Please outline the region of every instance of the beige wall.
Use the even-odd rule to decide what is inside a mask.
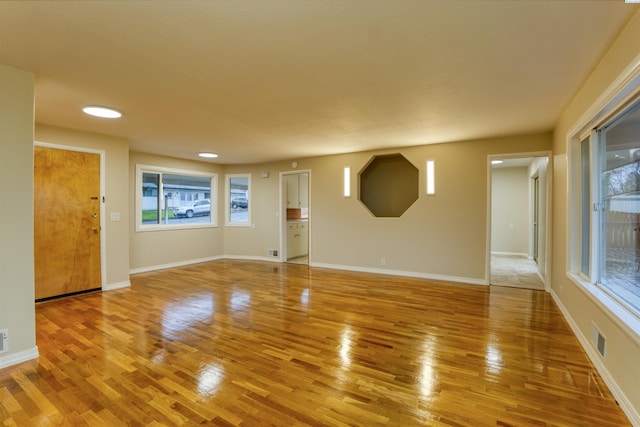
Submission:
[[[492,169],[492,185],[491,248],[491,252],[530,255],[529,246],[530,205],[529,182],[529,171],[527,167],[497,168]]]
[[[129,175],[128,164],[129,150],[127,141],[120,138],[61,128],[36,123],[35,132],[35,141],[60,146],[98,150],[105,151],[105,230],[106,252],[105,256],[106,264],[106,283],[103,283],[103,288],[109,288],[125,286],[129,284],[129,238],[128,234],[129,214]],[[117,222],[110,220],[110,213],[120,213],[121,220]]]
[[[9,334],[9,352],[0,354],[0,368],[36,357],[38,353],[35,338],[35,326],[33,252],[33,144],[34,102],[34,77],[30,74],[0,65],[0,178],[3,190],[3,200],[11,200],[11,207],[20,207],[18,212],[4,205],[0,212],[0,329],[7,329]]]
[[[386,272],[398,272],[414,275],[485,283],[487,224],[487,156],[491,154],[544,151],[550,149],[551,134],[534,135],[412,147],[396,150],[383,150],[313,158],[297,159],[297,171],[310,170],[310,251],[312,264],[316,265]],[[260,165],[226,166],[225,173],[252,173],[252,227],[226,227],[224,234],[225,255],[230,256],[266,257],[268,248],[280,248],[279,187],[279,173],[293,171],[291,161]],[[358,201],[357,190],[358,172],[366,165],[374,154],[385,154],[400,152],[420,170],[420,186],[419,199],[399,218],[376,218]],[[426,159],[436,160],[436,196],[426,196],[424,179]],[[352,197],[343,197],[343,168],[351,166],[352,184]],[[269,172],[269,178],[261,178],[261,172]],[[380,258],[385,258],[386,266],[380,266]]]
[[[280,214],[280,172],[294,170],[291,166],[291,162],[282,161],[261,165],[232,165],[225,167],[222,179],[221,205],[225,203],[224,192],[224,182],[226,174],[251,174],[251,225],[247,227],[239,227],[233,226],[224,228],[224,252],[227,257],[248,258],[266,258],[268,249],[280,249],[280,228],[282,218]],[[308,165],[308,159],[298,160],[297,170],[304,170]],[[224,224],[224,212],[221,212],[221,224]],[[264,172],[268,177],[261,177]],[[271,260],[277,261],[278,259],[271,258]]]
[[[634,417],[633,422],[640,426],[640,370],[638,362],[640,358],[640,339],[637,333],[630,332],[600,304],[595,301],[566,275],[568,268],[566,253],[567,247],[567,172],[568,168],[566,154],[568,132],[617,78],[640,54],[640,13],[637,13],[563,113],[554,132],[554,155],[553,230],[552,291],[567,315],[584,345],[588,346],[592,322],[596,323],[607,339],[607,353],[604,360],[595,359],[606,371],[604,376],[617,394],[616,397],[627,414]]]
[[[214,228],[199,228],[179,230],[149,231],[136,231],[135,221],[136,203],[136,164],[213,173],[218,173],[218,194],[223,195],[223,179],[220,166],[208,163],[173,158],[136,152],[130,152],[128,171],[129,182],[126,193],[129,209],[129,234],[130,256],[128,261],[131,271],[143,271],[147,269],[181,264],[197,260],[206,260],[221,257],[224,253],[222,224],[219,220],[219,226]],[[219,198],[220,205],[223,199]]]
[[[375,153],[367,152],[318,159],[310,165],[313,171],[312,194],[312,253],[314,263],[351,266],[384,270],[392,270],[420,275],[475,282],[485,282],[487,229],[487,156],[494,154],[541,151],[550,149],[551,136],[547,134],[419,146],[397,150],[420,170],[420,184],[419,199],[399,218],[374,218],[357,199],[357,175]],[[427,196],[424,179],[427,160],[435,160],[435,196]],[[342,169],[345,165],[352,168],[352,198],[342,197]],[[385,258],[386,266],[380,266],[380,258]]]

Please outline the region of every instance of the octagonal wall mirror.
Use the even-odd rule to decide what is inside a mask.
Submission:
[[[419,191],[419,170],[401,154],[378,155],[374,156],[358,174],[359,199],[375,217],[400,217],[418,199]]]

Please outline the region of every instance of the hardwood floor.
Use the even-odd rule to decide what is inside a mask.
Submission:
[[[629,423],[586,356],[549,295],[542,291],[436,283],[426,280],[311,268],[302,265],[226,260],[131,276],[132,288],[81,296],[37,305],[37,343],[41,354],[39,360],[0,370],[0,418],[2,426],[96,425],[343,426],[524,426],[623,426]]]

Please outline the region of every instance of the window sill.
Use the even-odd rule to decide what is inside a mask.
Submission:
[[[149,225],[136,225],[136,232],[149,232],[166,231],[173,230],[171,231],[180,230],[199,229],[212,228],[216,228],[219,226],[216,224],[211,224],[196,223],[192,224],[172,225],[155,225],[157,224]]]
[[[607,317],[615,323],[636,345],[640,346],[640,318],[633,314],[613,298],[604,291],[594,284],[590,283],[580,276],[572,273],[567,273],[567,277],[601,309]]]

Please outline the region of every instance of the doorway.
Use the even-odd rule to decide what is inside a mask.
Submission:
[[[281,173],[280,178],[281,196],[283,217],[281,239],[281,260],[285,262],[299,264],[309,264],[310,208],[310,171],[305,171]]]
[[[103,152],[63,148],[42,144],[34,144],[34,246],[35,300],[39,301],[101,289],[103,281],[102,255],[103,251],[102,226],[102,174]]]
[[[531,155],[524,157],[503,157],[491,156],[489,164],[489,219],[488,248],[487,259],[488,283],[493,285],[542,290],[546,289],[547,256],[546,251],[547,233],[549,173],[548,175],[549,154],[544,155]]]

